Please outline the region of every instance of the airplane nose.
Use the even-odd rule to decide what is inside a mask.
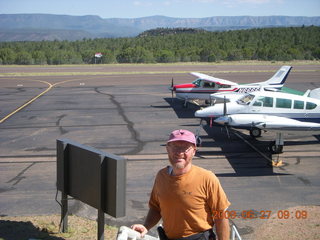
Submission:
[[[213,115],[211,111],[207,108],[199,110],[198,109],[195,113],[195,117],[204,118],[209,117],[213,117]]]
[[[204,113],[203,110],[197,110],[195,113],[195,117],[199,117],[199,118],[203,117]]]
[[[195,113],[195,117],[204,118],[208,118],[222,116],[223,114],[223,104],[217,104],[217,105],[209,107],[199,110],[198,109]]]

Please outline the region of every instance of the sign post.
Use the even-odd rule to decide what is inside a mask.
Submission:
[[[61,207],[61,216],[63,224],[62,231],[66,233],[68,226],[68,195],[85,203],[97,209],[98,211],[98,240],[104,240],[104,235],[105,213],[116,218],[125,216],[126,176],[126,159],[112,154],[103,152],[99,150],[86,146],[82,145],[66,139],[57,139],[57,189],[62,192]]]
[[[100,52],[96,53],[95,54],[95,65],[96,63],[96,59],[99,58],[99,59],[104,55]],[[101,61],[100,60],[100,62],[101,62]]]

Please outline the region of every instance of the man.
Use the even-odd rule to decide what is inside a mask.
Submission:
[[[210,240],[215,238],[211,228],[215,225],[218,240],[228,240],[230,235],[229,223],[224,213],[230,204],[217,178],[212,172],[199,167],[192,164],[192,160],[196,152],[196,138],[192,132],[185,130],[176,130],[171,133],[168,141],[166,147],[168,154],[169,161],[171,165],[160,170],[156,177],[149,201],[149,210],[146,218],[144,224],[135,224],[131,228],[141,233],[142,238],[153,226],[155,226],[162,217],[164,233],[168,239],[203,240]]]

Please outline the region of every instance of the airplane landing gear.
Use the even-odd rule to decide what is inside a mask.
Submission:
[[[283,152],[283,147],[284,143],[283,138],[283,133],[277,133],[277,135],[276,140],[270,143],[269,150],[272,154],[279,154]]]
[[[257,128],[252,128],[250,131],[250,136],[254,138],[260,137],[261,135],[261,129]]]
[[[196,131],[195,138],[196,136],[196,147],[200,147],[202,144],[202,140],[200,136],[200,132],[202,125],[202,118],[200,121],[199,127]]]
[[[278,145],[277,146],[276,141],[274,141],[270,143],[269,147],[269,151],[274,154],[278,154],[283,152],[283,145]]]
[[[201,137],[197,136],[196,137],[196,146],[199,147],[202,145],[202,141]]]
[[[183,104],[183,108],[188,108],[189,106],[188,98],[186,96],[184,103]]]

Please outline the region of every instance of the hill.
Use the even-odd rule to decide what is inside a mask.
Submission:
[[[217,32],[199,31],[195,29],[187,29],[183,28],[173,29],[156,29],[152,31],[148,31],[138,37],[130,38],[113,38],[85,39],[78,41],[40,41],[0,42],[0,64],[79,64],[86,63],[90,64],[95,63],[157,63],[180,62],[209,62],[251,60],[281,61],[298,60],[320,60],[320,49],[319,45],[320,33],[320,27],[312,26],[308,27],[271,28],[258,28],[245,30],[241,30]],[[96,57],[94,53],[102,53],[102,57]]]
[[[19,41],[60,40],[77,40],[85,38],[96,38],[133,37],[147,30],[158,28],[200,28],[211,31],[218,31],[257,28],[273,27],[306,26],[314,25],[315,26],[320,26],[320,17],[300,17],[278,16],[264,16],[260,17],[252,16],[219,17],[197,18],[174,18],[162,16],[156,16],[137,18],[114,18],[104,19],[98,16],[89,15],[85,16],[54,15],[52,14],[0,14],[0,41]]]
[[[202,33],[206,32],[206,31],[202,29],[192,28],[155,28],[157,29],[153,29],[145,31],[139,34],[138,37],[143,37],[156,36],[173,35],[186,33],[187,34],[191,34]]]

